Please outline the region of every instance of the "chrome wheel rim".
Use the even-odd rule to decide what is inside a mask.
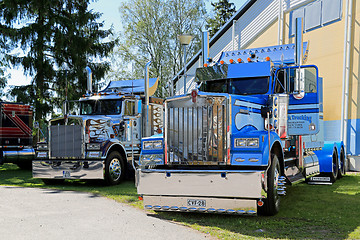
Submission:
[[[109,174],[111,178],[113,181],[117,181],[120,178],[121,174],[121,164],[119,159],[117,158],[113,158],[110,163],[109,166]]]

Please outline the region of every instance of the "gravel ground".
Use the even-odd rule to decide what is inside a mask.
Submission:
[[[95,239],[150,239],[154,240],[159,239],[213,239],[208,235],[203,234],[184,226],[174,223],[149,216],[145,212],[97,195],[76,192],[45,189],[25,188],[0,186],[0,239],[34,239],[38,240],[45,239],[84,239],[88,240]]]

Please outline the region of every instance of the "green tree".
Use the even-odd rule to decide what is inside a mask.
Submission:
[[[54,107],[60,107],[65,97],[65,91],[68,87],[68,99],[78,99],[86,90],[86,76],[84,69],[89,65],[93,72],[93,78],[96,84],[104,75],[109,68],[109,62],[102,62],[98,60],[106,57],[115,45],[115,41],[102,42],[111,34],[111,30],[102,30],[103,24],[96,22],[100,14],[88,10],[89,0],[3,0],[0,5],[0,15],[3,19],[4,24],[0,26],[2,36],[12,43],[12,49],[21,48],[26,53],[22,56],[7,52],[7,58],[12,64],[23,66],[25,73],[32,77],[31,85],[16,87],[11,92],[12,96],[17,96],[18,100],[32,104],[35,108],[35,117],[37,121],[53,111]],[[17,24],[20,20],[24,24]]]
[[[234,3],[230,3],[229,0],[219,0],[219,1],[215,3],[211,2],[212,7],[214,8],[213,10],[215,14],[216,15],[212,18],[208,18],[206,28],[207,26],[210,36],[210,37],[214,36],[217,31],[231,18],[236,11]]]
[[[126,72],[133,78],[144,78],[144,66],[150,59],[152,62],[150,72],[151,77],[159,77],[159,87],[156,96],[166,96],[165,88],[168,84],[170,79],[182,68],[181,47],[176,37],[181,34],[190,34],[195,37],[188,48],[188,56],[191,57],[193,53],[199,50],[201,38],[201,28],[204,23],[203,19],[206,12],[203,0],[132,0],[121,5],[120,10],[123,27],[121,35],[124,39],[115,52],[116,57],[123,60],[123,65],[116,70],[122,78],[126,77]],[[127,70],[130,66],[131,70]],[[112,72],[112,76],[116,75]]]

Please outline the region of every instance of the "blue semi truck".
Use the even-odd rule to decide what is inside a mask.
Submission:
[[[275,215],[279,210],[281,196],[286,194],[285,184],[292,184],[303,180],[317,184],[330,184],[345,174],[345,154],[343,142],[324,142],[323,117],[323,81],[316,65],[304,65],[308,51],[308,42],[300,45],[291,44],[261,48],[223,52],[218,62],[209,62],[196,70],[195,80],[199,87],[188,94],[168,98],[165,102],[164,134],[142,139],[142,145],[140,161],[141,167],[136,174],[136,182],[138,193],[143,199],[145,209],[168,211],[212,212],[217,213]]]

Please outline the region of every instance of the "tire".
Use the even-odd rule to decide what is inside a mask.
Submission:
[[[258,212],[261,216],[262,215],[272,216],[279,212],[280,204],[280,197],[277,192],[277,190],[278,180],[281,174],[280,164],[277,156],[273,154],[272,156],[271,165],[268,171],[267,176],[267,187],[268,185],[267,197],[264,201],[264,205],[262,207],[258,207]]]
[[[341,148],[340,157],[340,164],[337,179],[338,177],[338,179],[342,177],[346,174],[346,170],[345,157],[344,150],[345,149]]]
[[[56,185],[64,183],[65,179],[42,179],[42,181],[43,181],[45,185]]]
[[[117,152],[115,151],[110,153],[106,159],[105,166],[105,183],[108,185],[116,185],[120,183],[124,178],[125,174],[125,163],[123,157]]]
[[[21,169],[24,170],[32,170],[32,161],[27,162],[23,161],[25,162],[19,162],[15,164]]]
[[[336,151],[333,151],[332,158],[332,172],[330,174],[331,181],[333,184],[336,180],[338,176],[339,168],[338,160],[338,156]]]

